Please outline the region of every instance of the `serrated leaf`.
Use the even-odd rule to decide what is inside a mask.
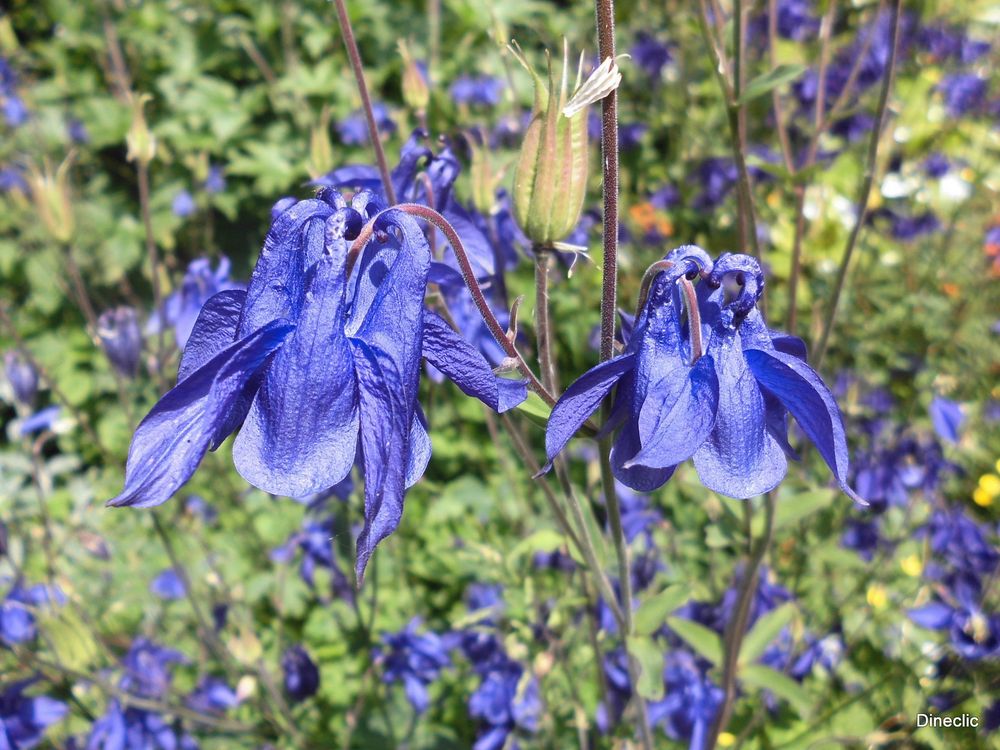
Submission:
[[[785,701],[801,716],[806,716],[810,714],[812,705],[801,685],[787,675],[760,664],[752,664],[739,671],[740,678],[744,684],[769,691],[779,698]]]
[[[751,80],[747,85],[736,104],[743,105],[768,93],[772,90],[796,79],[806,71],[806,66],[795,64],[782,64],[768,72]]]
[[[716,666],[721,666],[723,662],[723,647],[721,639],[717,633],[705,626],[693,621],[678,617],[668,617],[665,622],[675,633],[699,654]]]
[[[637,684],[637,693],[646,700],[656,701],[661,700],[664,694],[663,668],[664,664],[664,654],[662,646],[658,645],[652,638],[644,637],[630,639],[629,650],[639,666],[639,674]]]
[[[668,615],[684,603],[688,597],[689,589],[680,585],[672,585],[655,595],[644,600],[634,615],[634,625],[636,633],[641,636],[651,635],[665,623]]]
[[[786,602],[758,619],[754,626],[745,637],[740,650],[740,663],[748,665],[757,660],[777,637],[781,631],[793,618],[796,610],[794,605],[790,602]]]

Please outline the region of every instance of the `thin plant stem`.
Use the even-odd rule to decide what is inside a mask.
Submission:
[[[397,203],[383,147],[375,120],[369,91],[365,78],[362,62],[344,0],[333,0],[337,12],[341,34],[351,65],[367,123],[369,133],[386,196],[390,205]]]
[[[601,101],[602,113],[602,133],[601,138],[602,168],[603,216],[602,224],[603,246],[600,355],[603,362],[613,357],[617,296],[618,232],[619,214],[618,203],[619,173],[617,91],[613,90]],[[602,61],[616,58],[614,0],[596,0],[596,13],[599,56]]]
[[[614,353],[617,295],[619,207],[619,164],[617,90],[612,90],[602,101],[601,134],[603,213],[602,223],[603,243],[600,356],[602,362],[610,360]],[[599,441],[599,456],[603,489],[611,533],[616,552],[623,602],[619,614],[619,628],[632,685],[638,684],[638,666],[627,648],[632,627],[631,606],[632,600],[628,548],[621,522],[621,513],[610,463],[611,440],[606,438]],[[616,58],[614,0],[594,0],[599,57],[602,61]],[[646,750],[652,750],[653,742],[645,700],[633,689],[642,744]],[[571,487],[567,491],[574,514],[583,516]],[[602,416],[607,420],[612,403],[610,396],[602,406]],[[612,596],[604,595],[609,607],[617,604]],[[590,535],[584,525],[583,533]]]
[[[160,285],[160,260],[152,224],[150,197],[150,186],[148,166],[141,160],[137,160],[136,167],[140,206],[145,235],[145,242],[151,268],[151,283],[155,310],[160,318],[160,324],[158,328],[155,360],[156,366],[154,375],[162,390],[166,384],[162,369],[164,364],[165,350],[165,322],[163,318],[162,293]]]
[[[820,26],[820,57],[819,61],[817,91],[814,112],[814,132],[809,144],[803,168],[808,169],[815,163],[821,131],[825,117],[826,93],[826,74],[830,57],[830,45],[833,24],[837,10],[837,0],[831,0]],[[805,227],[805,185],[796,180],[795,189],[795,225],[788,293],[787,329],[794,334],[797,322],[797,293],[801,269],[802,244]],[[773,56],[776,21],[776,0],[770,0],[772,9],[769,24],[769,41]],[[778,111],[779,96],[775,88],[774,97],[776,115]],[[797,171],[793,163],[789,163],[788,167],[794,178]],[[779,124],[779,135],[785,128]],[[791,155],[786,154],[786,163]],[[784,135],[787,141],[787,130]]]
[[[871,190],[874,179],[879,146],[888,107],[888,102],[893,83],[899,42],[899,19],[901,12],[902,0],[892,0],[890,35],[892,42],[880,92],[875,121],[870,137],[862,182],[860,186],[855,212],[856,216],[841,260],[829,305],[823,323],[816,354],[816,370],[820,367],[825,356],[848,269],[863,226],[866,219]]]
[[[540,372],[543,385],[554,397],[559,393],[556,367],[552,349],[553,332],[549,312],[549,281],[552,265],[552,253],[549,248],[536,245],[533,249],[535,257],[535,288],[536,294],[535,311],[536,334]]]
[[[740,651],[746,633],[752,602],[757,589],[759,568],[769,547],[773,532],[775,508],[775,501],[772,493],[767,493],[764,500],[765,508],[765,520],[763,533],[752,545],[751,551],[742,576],[735,610],[725,629],[724,640],[724,657],[722,687],[724,696],[723,701],[717,712],[704,747],[710,750],[716,747],[719,735],[725,730],[731,716],[736,696],[736,685],[738,673]]]

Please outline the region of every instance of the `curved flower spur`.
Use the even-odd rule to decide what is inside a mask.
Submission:
[[[283,206],[276,214],[247,291],[225,290],[208,300],[197,319],[179,366],[178,384],[157,403],[136,429],[129,452],[124,491],[108,505],[149,507],[166,501],[192,476],[207,450],[216,448],[242,425],[233,447],[235,467],[248,482],[270,493],[301,498],[343,481],[357,461],[365,476],[365,526],[357,542],[359,579],[375,546],[399,525],[405,491],[422,476],[432,451],[417,397],[421,356],[454,380],[464,392],[503,412],[526,398],[525,382],[498,378],[479,352],[423,305],[431,252],[417,220],[396,208],[385,209],[371,192],[357,193],[349,207],[337,190],[323,189],[314,198]],[[376,232],[351,267],[348,247],[370,220]]]
[[[651,491],[665,484],[680,463],[690,458],[706,488],[742,500],[770,491],[780,483],[787,471],[786,456],[797,457],[787,442],[786,416],[791,413],[827,463],[842,490],[855,501],[866,504],[847,484],[848,452],[842,419],[834,398],[817,373],[805,361],[805,346],[798,338],[768,329],[756,305],[764,288],[764,277],[757,260],[745,255],[724,254],[714,262],[697,246],[683,246],[670,253],[647,273],[648,292],[640,307],[625,353],[595,367],[571,384],[552,411],[545,438],[549,464],[617,383],[614,407],[603,432],[618,430],[611,456],[615,477],[634,490]],[[691,282],[700,276],[702,281],[696,289]]]

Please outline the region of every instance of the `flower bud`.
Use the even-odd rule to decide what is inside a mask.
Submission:
[[[97,334],[105,353],[115,370],[125,377],[132,378],[137,374],[142,346],[142,337],[136,312],[133,308],[122,306],[105,312],[99,317]]]
[[[133,109],[132,122],[126,137],[127,145],[127,160],[132,161],[137,161],[141,164],[147,165],[155,158],[157,146],[156,138],[149,129],[144,114],[144,104],[153,98],[147,94],[138,95],[130,94],[130,101]]]
[[[398,43],[399,52],[403,60],[404,66],[402,76],[402,93],[404,101],[408,107],[418,114],[425,111],[428,105],[430,95],[426,72],[426,68],[412,57],[405,41],[400,39]]]
[[[61,243],[68,243],[74,235],[75,224],[68,180],[69,171],[74,155],[72,151],[52,175],[47,163],[41,171],[35,166],[28,167],[27,182],[30,190],[32,202],[43,224],[52,236]]]
[[[38,374],[32,365],[25,359],[21,353],[14,351],[7,351],[4,356],[5,376],[10,385],[16,400],[23,405],[28,407],[32,405],[38,389]]]
[[[486,146],[478,143],[476,136],[472,135],[467,139],[471,156],[470,175],[472,187],[472,199],[474,207],[483,215],[490,215],[496,206],[496,189],[502,175],[496,172],[491,162],[489,150]]]
[[[535,93],[532,117],[525,134],[515,171],[513,196],[515,216],[528,238],[536,245],[551,245],[567,236],[579,221],[585,195],[588,165],[587,107],[617,88],[621,78],[616,61],[608,57],[586,81],[582,81],[583,59],[581,55],[573,96],[568,97],[568,46],[564,43],[563,66],[560,88],[556,93],[550,59],[547,85],[516,48],[511,50],[534,79]]]
[[[311,130],[310,139],[310,152],[308,168],[310,177],[314,179],[331,171],[334,165],[333,147],[330,138],[330,117],[329,108],[324,106],[318,122]]]

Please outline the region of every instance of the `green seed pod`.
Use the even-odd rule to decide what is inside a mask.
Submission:
[[[329,136],[330,128],[330,115],[328,106],[324,106],[318,121],[312,128],[310,134],[310,155],[307,169],[311,178],[315,179],[326,174],[333,169],[334,165],[333,147]]]
[[[535,93],[532,118],[526,131],[514,176],[513,198],[515,217],[528,238],[536,245],[550,245],[562,239],[573,230],[579,220],[585,196],[588,167],[587,107],[617,88],[621,78],[616,61],[609,57],[582,83],[583,56],[581,55],[573,96],[568,97],[568,49],[564,42],[563,67],[560,88],[556,96],[550,59],[547,85],[524,58],[519,49],[511,48],[513,53],[534,79]]]
[[[71,152],[53,174],[47,162],[41,170],[34,166],[28,166],[27,179],[32,202],[42,223],[55,240],[63,244],[68,243],[74,235],[75,222],[69,183],[69,171],[75,155]]]

